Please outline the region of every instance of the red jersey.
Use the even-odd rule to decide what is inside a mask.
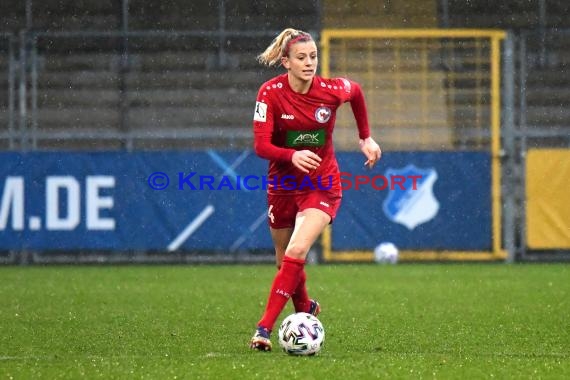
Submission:
[[[366,107],[363,93],[359,84],[344,78],[326,79],[318,76],[314,77],[309,91],[305,94],[294,92],[289,85],[287,73],[269,80],[260,87],[257,97],[253,121],[255,151],[258,156],[269,160],[268,183],[268,193],[273,194],[297,194],[318,189],[326,189],[341,194],[339,167],[334,153],[333,140],[333,131],[338,107],[346,102],[350,102],[356,121],[360,138],[364,139],[370,136]],[[322,160],[319,167],[307,174],[302,172],[293,165],[291,161],[293,154],[296,150],[310,150],[317,154]]]

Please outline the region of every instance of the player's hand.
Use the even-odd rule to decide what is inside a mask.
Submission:
[[[372,168],[375,164],[381,157],[382,153],[380,147],[371,137],[367,137],[369,138],[359,140],[360,148],[364,155],[366,156],[367,160],[364,165]]]
[[[314,170],[318,168],[322,159],[315,153],[309,150],[301,150],[294,153],[292,157],[292,161],[293,165],[304,173],[308,173],[312,170]]]

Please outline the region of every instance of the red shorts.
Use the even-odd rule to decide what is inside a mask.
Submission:
[[[331,224],[335,217],[341,202],[341,196],[336,193],[325,191],[312,191],[303,194],[293,195],[288,194],[282,195],[268,194],[268,219],[270,227],[277,229],[284,228],[290,228],[294,227],[297,213],[309,208],[313,208],[318,209],[328,214],[331,218]]]

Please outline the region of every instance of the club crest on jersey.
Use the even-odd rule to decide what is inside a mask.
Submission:
[[[315,119],[320,123],[326,123],[330,118],[332,114],[332,111],[327,107],[322,106],[322,107],[317,108],[315,112]]]

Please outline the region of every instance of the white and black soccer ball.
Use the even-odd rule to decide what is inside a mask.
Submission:
[[[375,261],[378,263],[386,263],[395,264],[398,262],[399,252],[398,248],[394,244],[390,242],[384,242],[375,247],[374,251]]]
[[[301,312],[288,315],[281,324],[278,333],[278,340],[279,344],[286,353],[293,355],[315,355],[320,351],[324,343],[325,335],[325,331],[323,325],[316,317],[311,314]]]

